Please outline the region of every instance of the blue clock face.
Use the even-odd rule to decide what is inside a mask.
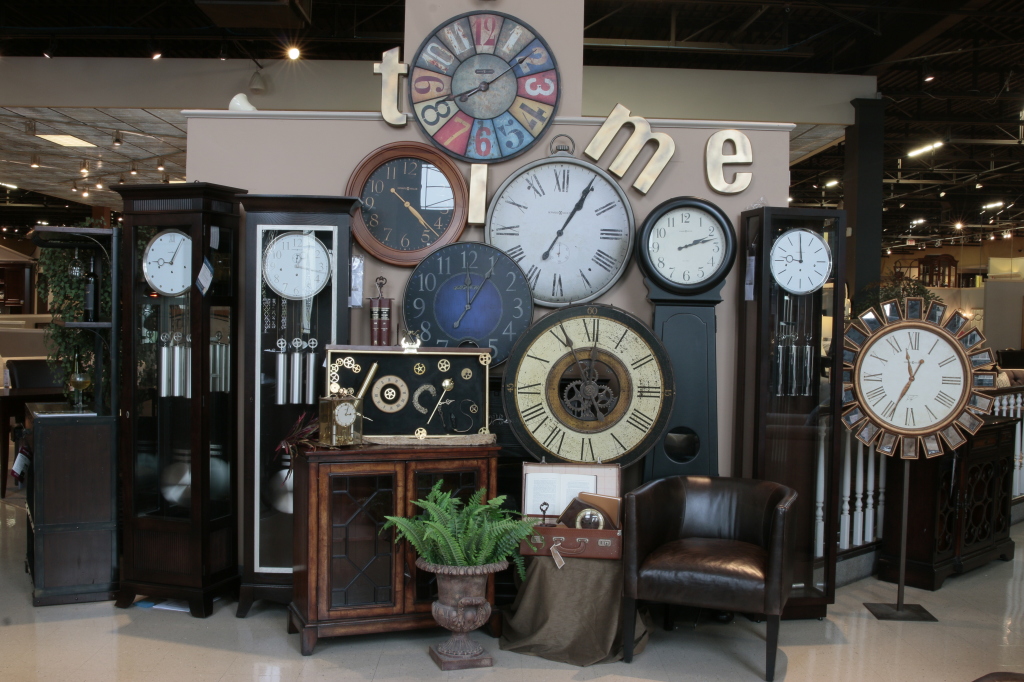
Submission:
[[[533,315],[532,293],[521,268],[508,256],[497,248],[478,242],[459,242],[436,251],[421,262],[413,272],[404,294],[403,311],[406,328],[419,331],[424,347],[490,347],[493,352],[492,364],[498,364],[507,358],[515,342],[531,323]]]

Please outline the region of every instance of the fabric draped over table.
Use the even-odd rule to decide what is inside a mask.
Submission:
[[[511,608],[504,612],[500,649],[580,666],[617,661],[622,658],[622,596],[623,574],[622,561],[573,558],[565,558],[565,566],[559,570],[550,556],[532,558],[526,577]],[[648,639],[648,631],[637,613],[635,654],[642,651]]]

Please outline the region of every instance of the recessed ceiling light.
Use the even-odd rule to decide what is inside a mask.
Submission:
[[[39,134],[38,137],[62,146],[69,147],[95,147],[96,145],[87,141],[72,135],[62,134]]]

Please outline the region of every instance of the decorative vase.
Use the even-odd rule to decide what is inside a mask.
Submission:
[[[481,646],[468,637],[468,633],[480,627],[487,622],[491,614],[491,607],[486,597],[488,575],[506,569],[509,563],[505,561],[479,566],[452,566],[432,564],[419,557],[415,563],[419,569],[436,574],[438,589],[438,599],[432,603],[432,614],[437,624],[453,632],[451,638],[444,643],[431,645],[429,649],[430,656],[442,670],[455,670],[493,666],[493,659]]]

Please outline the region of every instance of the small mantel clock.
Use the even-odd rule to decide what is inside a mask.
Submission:
[[[838,516],[838,454],[840,450],[843,382],[844,246],[846,239],[845,211],[764,207],[741,214],[744,283],[740,290],[739,351],[734,469],[738,474],[781,483],[799,492],[793,508],[793,588],[783,617],[824,617],[834,598]]]
[[[665,438],[656,444],[645,464],[645,481],[675,475],[718,475],[716,318],[715,308],[721,301],[721,290],[735,260],[736,238],[731,221],[717,205],[697,197],[678,197],[662,203],[648,215],[641,229],[637,245],[637,257],[645,276],[649,299],[654,305],[654,331],[662,340],[687,339],[685,344],[666,344],[675,375],[686,389],[677,396]]]
[[[245,190],[204,183],[114,186],[124,200],[123,241],[119,256],[123,282],[123,364],[120,469],[124,503],[122,573],[117,607],[129,607],[137,594],[187,600],[193,617],[209,616],[215,595],[234,592],[238,586],[236,498],[236,390],[239,293],[237,287],[240,213],[238,195]]]

